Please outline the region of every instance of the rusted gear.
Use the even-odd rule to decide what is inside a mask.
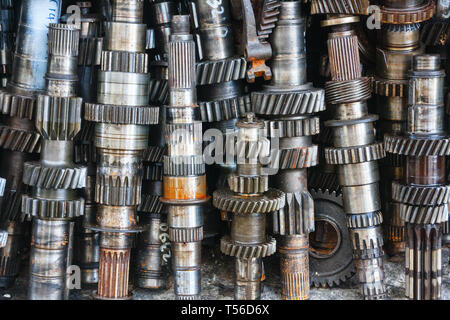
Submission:
[[[385,6],[381,6],[381,23],[386,24],[410,24],[423,22],[432,18],[434,14],[435,10],[435,6],[434,1],[430,0],[422,6],[403,9],[390,8]]]
[[[450,23],[444,20],[432,19],[427,23],[423,25],[421,32],[420,38],[422,43],[423,43],[427,46],[444,46],[449,44],[450,38]]]
[[[331,287],[338,286],[352,277],[355,273],[355,269],[353,261],[351,244],[347,227],[345,214],[342,207],[342,195],[335,191],[331,191],[327,189],[309,189],[314,200],[315,219],[316,227],[315,233],[310,235],[310,250],[309,259],[311,284],[317,287]],[[331,249],[331,252],[323,252],[323,246],[332,240],[336,240],[335,247]],[[336,239],[328,237],[336,235]],[[333,233],[329,232],[332,227]]]

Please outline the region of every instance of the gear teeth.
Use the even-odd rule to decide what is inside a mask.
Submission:
[[[435,5],[433,1],[429,0],[428,2],[423,5],[418,7],[414,7],[409,10],[398,10],[394,8],[390,8],[383,6],[381,8],[381,23],[386,24],[411,24],[423,22],[432,18],[434,14],[435,9]]]
[[[196,67],[197,77],[197,86],[207,85],[238,80],[245,79],[247,70],[247,60],[243,57],[234,57],[215,61],[205,61],[197,63]]]
[[[167,105],[169,101],[169,85],[167,80],[163,79],[150,79],[149,90],[150,101],[154,103],[160,104],[163,105]]]
[[[430,139],[416,139],[418,138],[411,139],[407,137],[385,134],[384,139],[384,143],[386,152],[402,155],[419,157],[422,156],[446,156],[450,155],[450,138]]]
[[[421,224],[437,224],[442,223],[448,220],[448,204],[437,206],[426,206],[422,207],[400,203],[400,215],[401,219],[408,223]]]
[[[267,176],[250,176],[230,175],[228,179],[228,183],[230,188],[233,192],[244,194],[259,194],[263,193],[267,191],[269,187],[268,178]]]
[[[202,241],[203,239],[203,227],[198,227],[196,228],[189,228],[177,229],[169,228],[169,238],[171,242],[180,243],[185,243]]]
[[[113,51],[103,51],[101,61],[101,70],[104,71],[118,72],[141,73],[148,73],[149,64],[148,63],[148,54],[139,52]]]
[[[366,145],[353,147],[341,148],[325,148],[325,159],[328,164],[338,165],[353,164],[372,161],[378,160],[384,158],[386,154],[382,142],[380,142],[370,145]]]
[[[266,121],[266,126],[268,130],[268,135],[271,137],[288,138],[295,137],[310,136],[319,134],[320,130],[320,124],[319,117],[309,117],[305,119],[293,120],[278,120]]]
[[[226,236],[221,239],[220,247],[223,254],[241,259],[263,258],[271,255],[275,253],[276,249],[276,239],[269,237],[267,238],[266,243],[257,245],[248,245],[233,243],[229,237],[230,236]]]
[[[165,152],[166,148],[166,147],[153,146],[149,146],[144,152],[143,159],[143,161],[150,162],[158,162],[162,163],[163,161],[163,156]]]
[[[144,165],[144,169],[143,180],[148,181],[162,181],[163,179],[163,166],[158,163],[147,163],[145,164]]]
[[[314,168],[313,170],[308,170],[308,184],[309,188],[317,192],[321,191],[322,192],[335,193],[338,198],[342,193],[340,186],[337,180],[337,176],[334,172],[332,173],[324,172],[318,168],[319,169]]]
[[[276,25],[280,11],[279,9],[281,5],[279,0],[265,0],[263,6],[261,13],[261,18],[259,19],[258,32],[258,36],[260,40],[267,39],[272,32]]]
[[[0,90],[0,100],[1,112],[3,115],[7,115],[11,117],[28,118],[26,119],[32,120],[36,104],[36,98],[14,95],[7,92],[3,90]]]
[[[374,78],[373,83],[373,89],[375,94],[388,97],[406,97],[408,94],[409,80],[390,80],[378,78]]]
[[[377,212],[373,212],[364,214],[351,214],[347,215],[346,219],[348,228],[356,229],[357,228],[366,228],[381,225],[383,221],[383,217],[381,212],[379,211],[375,211]]]
[[[413,205],[422,206],[431,205],[431,206],[447,204],[449,202],[450,192],[450,185],[444,186],[435,186],[431,187],[410,185],[403,185],[396,181],[392,181],[392,199],[398,202]]]
[[[101,63],[101,59],[103,42],[103,38],[80,38],[79,48],[78,63],[79,66],[99,66]]]
[[[321,89],[312,88],[304,91],[280,92],[252,92],[251,96],[252,104],[252,108],[255,113],[259,115],[266,116],[310,114],[320,112],[325,110],[325,91]]]
[[[142,176],[115,176],[97,175],[96,183],[95,202],[106,205],[115,206],[137,206],[141,200],[141,194]]]
[[[274,232],[283,236],[300,235],[306,235],[314,231],[314,202],[308,190],[303,192],[289,193],[285,191],[285,206],[277,212],[277,226],[278,226]]]
[[[204,159],[203,161],[203,156],[164,156],[164,175],[171,176],[197,176],[205,174],[206,169]]]
[[[43,139],[50,140],[73,140],[80,130],[81,128],[81,120],[82,98],[74,97],[60,97],[43,95],[39,95],[37,99],[36,122],[37,131],[42,135]]]
[[[41,219],[71,219],[82,216],[84,213],[84,206],[85,202],[83,198],[81,198],[74,200],[52,200],[46,199],[34,198],[28,195],[22,195],[22,212],[28,216],[37,217]]]
[[[77,57],[79,52],[79,47],[80,29],[76,25],[66,24],[51,24],[48,31],[48,52],[50,55],[65,56]]]
[[[326,99],[327,103],[332,104],[337,104],[353,102],[371,99],[372,88],[371,87],[371,78],[366,77],[362,77],[353,80],[343,81],[330,81],[326,82],[325,87]]]
[[[213,205],[220,210],[240,214],[262,213],[262,214],[276,211],[285,206],[285,202],[284,193],[275,189],[269,189],[265,194],[251,197],[242,197],[236,196],[230,189],[222,189],[214,192],[213,201]]]
[[[199,105],[201,114],[201,118],[203,122],[215,122],[224,121],[232,119],[239,118],[243,116],[247,113],[251,111],[251,101],[249,95],[245,95],[237,97],[215,101],[203,102],[199,102]]]
[[[112,105],[108,105],[89,103],[85,103],[85,120],[96,122],[120,124],[149,125],[155,125],[159,123],[160,115],[160,107],[144,106],[130,106]]]
[[[157,195],[142,194],[142,200],[137,209],[138,212],[151,213],[161,214],[161,213],[165,212],[166,207],[165,206],[160,200],[161,196]]]
[[[33,132],[17,129],[11,127],[5,126],[0,125],[0,147],[13,151],[16,151],[26,153],[36,153],[40,152],[41,140],[41,136],[37,132]]]
[[[358,45],[358,37],[355,35],[349,35],[347,36],[343,36],[330,38],[327,42],[331,75],[331,80],[334,82],[344,82],[361,78],[362,73]]]
[[[363,260],[372,259],[384,256],[383,245],[384,244],[381,229],[382,228],[378,225],[370,228],[360,229],[350,229],[349,231],[352,243],[354,259],[355,258]]]
[[[86,186],[87,167],[80,166],[69,168],[43,167],[40,162],[27,162],[24,164],[23,183],[30,186],[47,189],[80,189]]]
[[[311,5],[311,14],[338,14],[361,15],[369,15],[368,9],[370,5],[369,0],[312,0]]]
[[[309,146],[292,149],[278,150],[275,156],[275,160],[270,163],[269,168],[275,168],[278,166],[280,170],[287,169],[294,169],[309,168],[317,165],[319,160],[318,153],[318,145],[313,145]]]
[[[1,214],[1,221],[8,221],[23,222],[27,217],[22,212],[22,198],[23,192],[18,191],[8,190],[5,194],[2,201]]]

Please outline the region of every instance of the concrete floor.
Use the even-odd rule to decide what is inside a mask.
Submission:
[[[204,248],[203,253],[202,286],[202,293],[203,299],[208,300],[212,299],[223,300],[233,299],[234,260],[221,254],[218,249]],[[356,277],[355,276],[338,288],[310,288],[310,300],[360,300],[360,296]],[[396,262],[385,259],[385,282],[389,299],[398,300],[404,299],[404,264],[403,260]],[[272,257],[265,260],[267,278],[265,282],[262,296],[262,300],[279,300],[281,291],[279,280],[278,262],[277,257]],[[169,276],[168,290],[151,291],[132,287],[135,300],[170,300],[174,298],[172,280]],[[7,290],[0,290],[0,299],[11,300],[26,300],[27,272],[25,267],[14,287]],[[442,298],[450,301],[450,269],[448,265],[449,257],[449,249],[443,249],[443,269]],[[74,300],[84,300],[91,299],[91,292],[97,288],[94,286],[72,291],[70,298]]]

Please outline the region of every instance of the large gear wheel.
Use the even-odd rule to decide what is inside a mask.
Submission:
[[[341,194],[334,191],[330,192],[327,190],[317,189],[319,190],[310,190],[315,206],[315,214],[316,232],[310,235],[310,283],[316,287],[332,287],[337,286],[351,278],[355,273],[355,269],[352,254],[351,241],[346,224],[346,216],[343,210]],[[315,236],[320,236],[319,232],[332,230],[335,232],[326,232],[334,236],[335,244],[334,248],[329,249],[328,242],[326,247],[321,246],[325,243],[313,241]]]

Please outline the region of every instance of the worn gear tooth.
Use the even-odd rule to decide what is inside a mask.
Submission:
[[[78,63],[79,66],[96,66],[100,65],[101,61],[102,50],[103,42],[103,38],[80,38],[79,46]]]
[[[41,219],[72,219],[84,215],[84,204],[85,202],[83,198],[79,198],[75,200],[53,200],[37,198],[34,198],[28,195],[22,195],[22,212],[27,215],[40,218]]]
[[[272,32],[276,25],[280,11],[279,9],[281,5],[279,0],[265,0],[263,3],[262,8],[258,22],[258,36],[260,40],[267,39]]]
[[[278,167],[280,170],[287,169],[292,169],[307,168],[312,167],[317,165],[319,160],[318,153],[318,145],[312,145],[310,146],[291,149],[278,150],[275,155],[274,161],[271,161],[269,167],[274,168]]]
[[[144,152],[143,159],[143,161],[152,162],[158,162],[162,163],[164,154],[166,151],[166,147],[153,146],[149,146]]]
[[[393,181],[392,186],[392,199],[401,203],[420,206],[428,205],[431,206],[437,205],[441,205],[445,204],[449,202],[450,190],[450,185],[442,186],[426,186],[404,185],[396,181]]]
[[[325,87],[326,99],[327,103],[332,104],[336,104],[354,102],[358,101],[367,100],[371,98],[372,91],[371,84],[372,80],[367,77],[360,77],[360,78],[344,81],[330,81],[326,82]]]
[[[23,183],[34,187],[48,189],[75,189],[84,188],[86,185],[86,180],[87,168],[83,166],[77,166],[70,168],[44,167],[38,162],[28,162],[24,164]]]
[[[268,130],[268,135],[271,137],[288,138],[295,137],[310,136],[319,134],[320,130],[320,124],[319,117],[308,117],[310,118],[295,120],[272,120],[266,121],[266,127]]]
[[[254,245],[239,244],[232,242],[229,236],[225,236],[221,239],[220,246],[221,250],[223,254],[234,257],[239,259],[243,259],[262,258],[269,256],[275,253],[276,249],[276,240],[268,235],[266,242],[262,244]]]
[[[421,224],[437,224],[442,223],[448,220],[448,204],[432,206],[417,206],[400,203],[400,216],[402,220],[408,223]]]
[[[148,67],[149,69],[148,60],[148,54],[139,52],[115,51],[102,51],[101,66],[101,70],[105,71],[118,72],[143,73],[148,73]]]
[[[91,103],[85,103],[85,120],[96,122],[120,124],[149,125],[155,125],[159,123],[160,115],[160,107],[152,106],[133,106],[111,105],[107,105]]]
[[[210,60],[198,62],[196,66],[197,78],[197,85],[208,85],[225,82],[244,79],[246,77],[247,63],[246,59],[243,57],[234,57],[226,59],[211,61]]]
[[[300,235],[304,235],[314,231],[314,206],[312,197],[308,191],[292,193],[285,192],[285,206],[278,211],[275,215],[274,218],[278,220],[276,224],[279,227],[274,230],[275,233],[283,236]]]
[[[167,80],[163,79],[152,79],[151,77],[149,87],[149,93],[150,101],[154,103],[159,103],[157,104],[165,105],[168,103],[169,95],[169,85]]]
[[[384,158],[386,154],[382,142],[379,142],[374,144],[361,146],[342,148],[325,148],[325,158],[327,163],[330,164],[338,165],[353,164],[365,162],[378,160]]]
[[[27,153],[36,153],[40,152],[41,142],[41,136],[36,132],[32,132],[13,128],[8,126],[0,125],[0,147],[13,151],[17,151]]]
[[[200,110],[201,114],[201,118],[203,122],[213,122],[224,121],[241,117],[247,113],[251,111],[251,103],[249,94],[248,95],[240,96],[216,101],[200,102],[199,103]]]
[[[192,228],[185,228],[181,229],[169,228],[169,237],[170,241],[178,243],[185,243],[202,241],[203,239],[203,227],[201,226],[202,227]]]
[[[393,80],[383,79],[375,77],[373,81],[373,85],[374,93],[378,95],[389,97],[406,97],[408,94],[409,84],[409,80]]]
[[[299,90],[290,92],[282,91],[279,92],[275,91],[260,91],[252,92],[251,97],[253,113],[254,112],[259,115],[267,116],[268,115],[274,116],[279,115],[287,115],[310,114],[319,112],[325,110],[325,91],[321,89],[309,87],[304,90]]]
[[[4,90],[0,90],[0,103],[1,113],[8,116],[13,117],[26,118],[32,121],[36,104],[36,98],[32,97],[28,97],[16,95],[11,94]]]
[[[398,10],[395,8],[389,8],[385,6],[382,6],[381,9],[380,19],[382,24],[403,24],[401,25],[409,24],[420,23],[430,19],[433,17],[435,9],[435,5],[433,1],[430,0],[421,6],[416,6],[409,9],[402,10]]]
[[[96,181],[95,201],[101,204],[115,206],[137,206],[141,201],[142,177],[134,175],[132,176],[119,176],[99,175],[98,173]]]
[[[166,206],[161,202],[160,201],[161,196],[159,195],[155,195],[143,194],[142,196],[142,200],[137,209],[138,212],[151,213],[161,214],[162,213],[166,211]]]
[[[441,138],[432,140],[430,139],[419,139],[417,138],[411,139],[407,137],[399,136],[395,135],[385,134],[384,139],[384,144],[386,152],[402,155],[419,157],[422,156],[446,156],[450,155],[450,138]]]
[[[368,9],[370,5],[369,0],[312,0],[311,5],[311,14],[341,14],[364,15],[369,15]]]
[[[60,97],[44,95],[39,95],[37,99],[36,118],[36,124],[37,130],[45,140],[73,140],[80,130],[81,128],[81,120],[82,98],[76,97]]]
[[[203,156],[164,156],[164,175],[171,176],[197,176],[205,174],[206,168]]]
[[[373,212],[364,214],[359,214],[347,215],[347,224],[348,228],[366,228],[381,225],[383,221],[383,217],[381,212],[379,211],[375,211],[377,212]]]

